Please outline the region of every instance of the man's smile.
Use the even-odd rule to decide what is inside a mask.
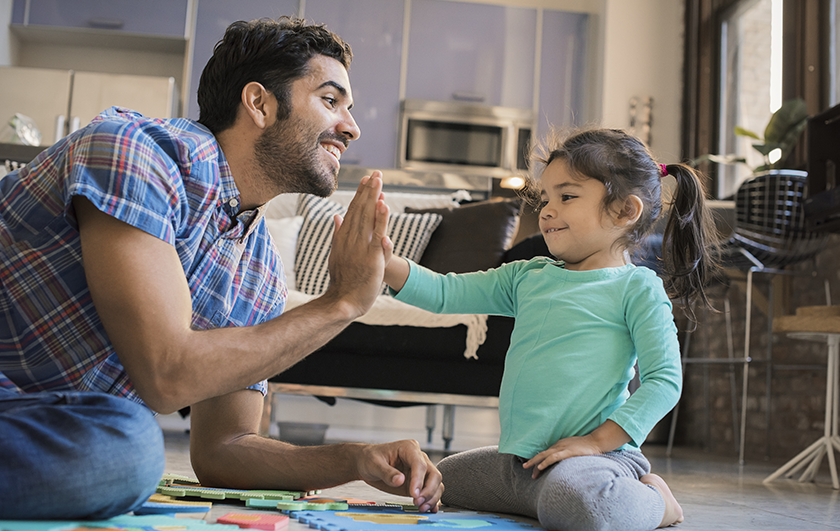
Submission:
[[[336,160],[340,160],[341,156],[341,149],[335,145],[327,143],[320,143],[321,147],[336,158]]]

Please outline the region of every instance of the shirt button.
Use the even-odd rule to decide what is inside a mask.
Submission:
[[[232,198],[228,203],[231,208],[237,208],[239,203],[238,202],[236,198]]]

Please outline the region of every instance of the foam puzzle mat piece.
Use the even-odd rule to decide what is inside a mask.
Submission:
[[[238,526],[219,524],[209,524],[203,520],[177,518],[163,515],[122,515],[107,520],[91,521],[64,521],[60,520],[40,521],[35,520],[19,521],[12,521],[8,520],[0,521],[0,531],[153,531],[240,531]]]
[[[266,514],[253,514],[229,513],[221,517],[217,518],[216,522],[222,524],[232,524],[244,529],[255,529],[267,531],[278,531],[287,527],[289,522],[289,517],[285,515],[265,513]]]
[[[157,493],[176,498],[198,498],[214,500],[237,500],[246,501],[250,499],[258,499],[282,501],[290,501],[309,496],[314,496],[320,494],[321,490],[303,491],[269,490],[223,489],[202,486],[196,479],[176,474],[164,474],[156,490]]]
[[[186,501],[155,493],[139,508],[134,510],[134,515],[165,514],[182,514],[200,518],[211,510],[213,504],[209,502]]]
[[[153,502],[146,502],[139,508],[133,511],[135,515],[165,514],[163,515],[172,514],[186,513],[205,514],[210,511],[210,507],[195,506]]]
[[[293,501],[309,494],[305,492],[289,491],[246,490],[210,488],[201,486],[194,486],[173,484],[165,486],[158,486],[156,490],[157,493],[177,498],[192,497],[214,500],[231,500],[235,499],[243,501],[250,499],[260,499],[282,501]]]
[[[301,511],[305,510],[312,511],[340,511],[347,510],[349,507],[347,503],[339,502],[311,502],[296,500],[298,501],[282,501],[277,503],[277,509],[284,511]]]
[[[435,513],[411,514],[400,511],[392,511],[366,512],[317,512],[307,511],[293,512],[289,515],[313,529],[324,531],[405,531],[407,525],[414,525],[438,528],[434,531],[483,529],[481,531],[537,531],[539,527],[494,515],[476,513],[472,512],[450,511]]]
[[[249,499],[245,501],[245,506],[249,508],[260,509],[276,510],[279,502],[276,500],[254,499]]]
[[[191,478],[190,477],[176,474],[167,473],[163,475],[161,480],[159,484],[162,486],[172,485],[170,484],[176,483],[184,485],[198,485],[200,484],[197,479]]]

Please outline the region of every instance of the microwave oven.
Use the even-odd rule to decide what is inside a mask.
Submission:
[[[406,99],[401,102],[398,168],[410,170],[439,171],[505,177],[522,173],[527,170],[527,160],[535,116],[532,110],[457,102],[449,102]]]

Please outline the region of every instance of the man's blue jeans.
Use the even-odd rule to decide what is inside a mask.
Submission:
[[[103,519],[128,512],[140,506],[153,493],[162,476],[165,462],[162,432],[150,411],[140,404],[108,394],[73,392],[19,394],[0,388],[0,519]]]

